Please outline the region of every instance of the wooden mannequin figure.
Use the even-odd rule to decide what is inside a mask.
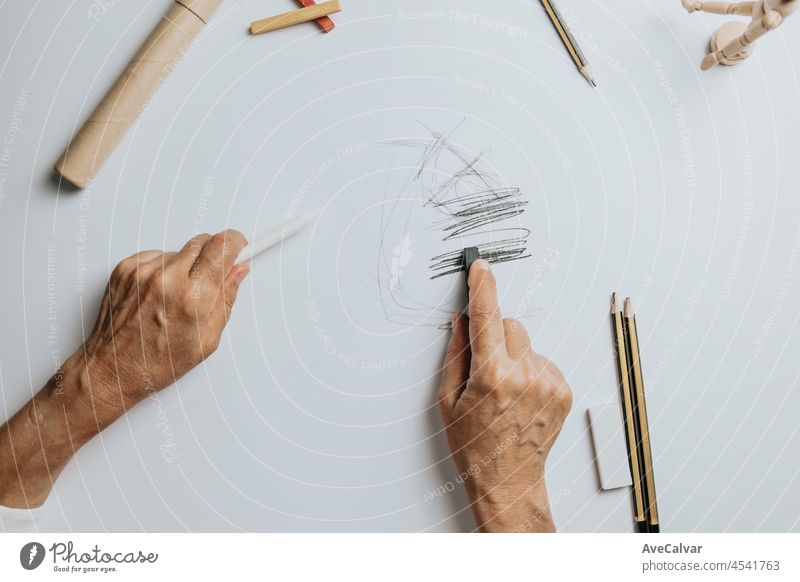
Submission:
[[[755,41],[762,36],[780,25],[787,16],[800,6],[800,0],[760,0],[736,3],[732,2],[716,1],[705,2],[692,0],[682,0],[683,7],[689,12],[701,11],[716,14],[750,16],[752,20],[749,24],[737,21],[726,23],[715,32],[710,41],[710,51],[701,64],[701,70],[707,70],[718,64],[733,65],[742,61],[752,53]]]

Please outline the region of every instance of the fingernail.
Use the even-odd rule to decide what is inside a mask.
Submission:
[[[473,268],[474,268],[478,270],[489,270],[489,262],[484,259],[477,259],[473,264]]]

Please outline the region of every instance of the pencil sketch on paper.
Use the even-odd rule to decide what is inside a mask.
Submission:
[[[422,138],[397,139],[380,142],[400,155],[411,153],[413,161],[390,169],[393,174],[399,171],[407,173],[398,191],[386,189],[380,221],[378,293],[388,319],[394,322],[448,327],[453,308],[451,304],[430,305],[424,301],[422,292],[412,292],[406,280],[410,279],[418,284],[423,271],[411,269],[412,259],[417,253],[430,252],[430,258],[426,263],[424,277],[432,281],[443,280],[464,270],[463,249],[468,246],[478,247],[482,257],[493,264],[516,261],[530,257],[527,246],[533,232],[522,224],[521,218],[529,204],[519,188],[504,184],[488,161],[487,151],[473,151],[453,143],[453,136],[461,124],[446,134],[421,124],[427,135]],[[431,249],[419,249],[411,228],[420,230],[420,224],[430,237],[423,246]],[[464,284],[451,281],[450,286]]]

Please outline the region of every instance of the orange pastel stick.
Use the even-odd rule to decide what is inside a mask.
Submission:
[[[332,19],[327,16],[323,16],[315,21],[323,32],[327,33],[334,29],[335,25]],[[315,0],[297,0],[301,6],[306,7],[316,4]]]

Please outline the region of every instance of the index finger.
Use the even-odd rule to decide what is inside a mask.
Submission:
[[[469,288],[469,303],[468,307],[469,323],[469,331],[473,360],[485,361],[500,352],[504,354],[506,349],[504,326],[498,302],[496,281],[486,260],[481,259],[474,262],[470,271],[468,280]]]
[[[209,281],[221,287],[238,256],[247,244],[247,239],[238,231],[230,229],[214,235],[205,244],[196,261],[196,268],[203,279]]]
[[[169,259],[169,263],[177,268],[184,270],[185,274],[189,274],[206,243],[210,239],[210,235],[206,233],[202,233],[195,236],[186,243],[179,252]]]

